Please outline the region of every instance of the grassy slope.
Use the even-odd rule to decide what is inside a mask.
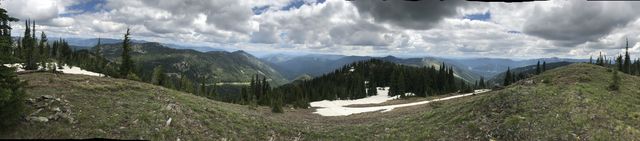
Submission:
[[[402,119],[391,120],[385,122],[347,127],[317,135],[321,137],[338,136],[346,138],[378,138],[395,139],[400,138],[421,140],[434,138],[452,140],[487,139],[510,140],[626,140],[640,139],[640,91],[639,86],[640,78],[621,73],[622,81],[621,90],[616,92],[610,91],[606,88],[611,81],[611,73],[604,68],[598,66],[583,64],[575,64],[565,67],[548,71],[541,75],[531,78],[536,84],[525,84],[521,81],[502,90],[471,97],[448,101],[431,110],[422,111],[414,115],[409,115]],[[543,79],[551,80],[551,83],[540,83]]]
[[[243,138],[253,140],[264,140],[276,133],[281,137],[297,135],[292,131],[281,126],[285,124],[274,123],[254,114],[245,106],[223,103],[143,83],[121,79],[101,78],[78,75],[56,75],[48,73],[36,73],[19,76],[24,80],[28,80],[30,87],[27,91],[31,99],[45,94],[63,98],[70,102],[72,115],[79,123],[73,124],[62,121],[56,121],[45,123],[21,123],[14,132],[0,134],[0,138],[91,138],[95,137],[106,138],[142,139],[161,140],[175,140],[179,138],[183,140],[203,140],[213,138]],[[171,103],[178,105],[173,111],[165,108]],[[169,117],[173,119],[169,127],[164,126]],[[29,111],[36,111],[32,107]]]
[[[502,90],[474,96],[413,107],[403,108],[386,113],[375,113],[361,114],[344,117],[322,117],[302,113],[308,113],[313,110],[290,111],[284,114],[268,114],[267,110],[249,110],[243,106],[212,101],[187,94],[130,81],[74,75],[73,77],[55,77],[51,74],[29,74],[20,77],[29,81],[32,86],[28,91],[32,97],[42,94],[62,95],[73,104],[72,110],[79,123],[72,125],[63,122],[23,124],[15,132],[2,135],[0,137],[57,138],[72,137],[76,138],[97,137],[172,140],[176,138],[184,139],[227,138],[241,138],[247,140],[264,140],[274,136],[288,141],[300,134],[304,140],[433,140],[437,139],[452,140],[488,139],[511,140],[630,140],[640,138],[640,78],[620,73],[622,80],[621,90],[616,92],[607,90],[611,75],[605,68],[584,64],[576,64],[549,71],[528,80],[534,80],[537,84],[525,84],[521,81]],[[170,103],[177,103],[180,107],[178,111],[162,110]],[[169,116],[174,120],[170,127],[163,127]],[[542,79],[551,83],[541,83]]]

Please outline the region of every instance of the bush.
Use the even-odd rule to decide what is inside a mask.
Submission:
[[[620,77],[618,75],[618,71],[616,70],[612,70],[613,74],[612,72],[612,82],[609,86],[609,89],[613,91],[615,91],[619,90],[620,81]]]
[[[16,124],[22,114],[24,110],[24,101],[25,93],[24,89],[26,82],[20,80],[15,73],[15,68],[0,66],[0,127],[7,127]],[[1,130],[8,128],[2,128]]]

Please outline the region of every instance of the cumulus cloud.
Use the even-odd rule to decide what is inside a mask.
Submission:
[[[616,28],[620,28],[637,19],[639,10],[633,7],[639,7],[638,3],[626,3],[614,2],[610,3],[598,2],[572,1],[565,1],[556,3],[559,5],[546,9],[538,7],[532,12],[536,14],[527,19],[524,29],[524,33],[550,40],[561,46],[567,46],[571,47],[580,44],[591,41],[596,41],[609,34]]]
[[[457,15],[457,9],[466,4],[465,2],[456,0],[450,1],[393,1],[371,0],[357,0],[352,2],[358,9],[361,14],[366,14],[372,16],[377,22],[389,23],[410,29],[429,29],[436,25],[443,19],[446,17]]]
[[[335,53],[350,55],[383,55],[418,56],[422,55],[443,56],[483,56],[548,57],[555,56],[582,57],[602,51],[608,54],[616,54],[620,52],[626,38],[631,39],[633,53],[640,53],[640,44],[634,44],[640,37],[640,31],[630,29],[640,29],[640,21],[637,14],[638,2],[593,2],[555,1],[520,3],[487,3],[454,1],[422,1],[418,2],[400,1],[365,0],[346,1],[342,0],[208,0],[119,0],[99,2],[70,0],[5,0],[1,6],[20,19],[34,18],[39,23],[38,30],[43,30],[51,37],[105,37],[120,38],[127,27],[132,29],[134,39],[175,43],[188,43],[192,45],[205,45],[253,51],[295,51]],[[469,20],[468,15],[490,13],[484,20]],[[22,24],[15,24],[14,35],[20,35]],[[257,14],[253,9],[261,9]]]

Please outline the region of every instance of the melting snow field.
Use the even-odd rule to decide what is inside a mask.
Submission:
[[[403,107],[412,106],[430,103],[430,102],[446,100],[463,97],[486,92],[490,91],[489,89],[475,90],[474,93],[470,93],[458,95],[436,99],[410,103],[402,104],[381,106],[367,107],[345,107],[343,106],[358,104],[375,104],[382,103],[389,100],[396,99],[397,97],[387,97],[389,86],[384,88],[377,88],[377,95],[355,100],[341,100],[327,101],[329,100],[318,101],[310,103],[311,107],[318,107],[315,113],[324,116],[345,116],[353,114],[378,111],[387,112],[392,110],[396,108]]]
[[[61,68],[63,69],[56,69],[66,74],[76,74],[94,76],[99,76],[101,77],[106,75],[98,73],[97,73],[81,69],[82,68],[76,67],[71,67],[66,65]],[[25,71],[23,68],[22,64],[4,64],[4,66],[17,68],[16,71],[17,72]],[[39,69],[43,70],[41,69],[44,69],[40,67]],[[53,64],[55,64],[54,62]]]

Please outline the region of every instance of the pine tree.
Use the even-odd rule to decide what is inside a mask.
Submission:
[[[272,92],[270,100],[271,100],[270,104],[271,104],[273,114],[274,113],[283,113],[284,111],[282,107],[283,107],[283,100],[282,93],[278,91],[274,92]]]
[[[631,61],[630,56],[628,51],[629,47],[628,43],[628,39],[627,38],[626,44],[626,48],[624,62],[622,63],[624,63],[622,71],[625,73],[630,74],[631,72]]]
[[[46,64],[48,63],[48,44],[47,42],[48,40],[45,33],[42,30],[41,35],[41,37],[39,45],[39,52],[40,64],[43,69],[45,69],[47,68]]]
[[[479,87],[482,88],[486,88],[485,82],[483,77],[481,77],[479,83]]]
[[[615,62],[616,60],[616,65],[618,66],[617,69],[618,67],[617,71],[621,71],[624,72],[624,68],[623,64],[622,55],[619,55],[617,56]]]
[[[546,67],[546,61],[543,61],[542,70],[542,72],[545,72],[547,70]]]
[[[13,125],[17,123],[23,113],[24,105],[25,90],[26,82],[20,80],[15,73],[15,68],[11,68],[0,65],[0,120],[0,124],[3,130],[10,125]],[[4,60],[0,60],[2,64]]]
[[[122,77],[126,77],[128,75],[132,73],[132,68],[133,70],[134,65],[130,55],[131,48],[130,45],[130,37],[129,39],[130,33],[130,29],[127,29],[126,34],[125,32],[124,39],[122,45],[122,54],[120,70],[120,74]]]
[[[612,81],[609,86],[609,89],[613,91],[615,91],[619,90],[620,82],[620,77],[618,75],[618,71],[614,70],[610,70],[612,71]]]
[[[98,41],[94,48],[95,50],[94,49],[95,62],[94,67],[98,72],[102,72],[103,70],[104,65],[103,64],[103,60],[101,43],[101,39],[99,38],[98,37]]]
[[[16,52],[12,49],[13,44],[13,40],[11,35],[11,31],[10,22],[14,22],[18,21],[18,19],[10,16],[8,15],[6,10],[2,8],[0,8],[0,60],[11,60],[9,59],[10,57],[12,61]],[[6,62],[4,63],[8,63],[10,62]]]
[[[35,32],[35,29],[32,30],[29,22],[28,20],[25,24],[25,36],[23,39],[23,45],[25,49],[23,56],[25,60],[25,65],[24,69],[27,70],[34,70],[38,68],[36,61],[35,52],[36,54],[35,47],[35,40],[33,34],[31,34],[32,31]],[[34,24],[32,28],[36,28]]]
[[[536,70],[536,74],[540,74],[541,72],[541,67],[540,69],[541,65],[540,67],[540,61],[537,62]]]
[[[152,82],[154,84],[162,86],[165,86],[166,76],[162,67],[162,65],[161,65],[154,67]]]
[[[506,86],[510,85],[513,78],[512,79],[512,74],[510,70],[510,68],[509,66],[507,71],[506,71],[504,80],[503,85]]]

